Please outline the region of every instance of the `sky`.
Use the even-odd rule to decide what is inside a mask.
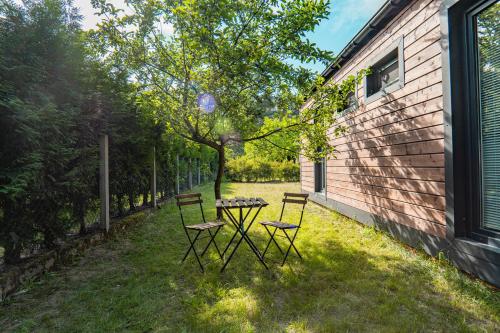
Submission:
[[[386,0],[331,0],[330,17],[326,20],[322,21],[315,31],[315,32],[308,35],[309,39],[320,47],[338,54],[344,47],[364,25]],[[94,12],[89,0],[76,0],[74,5],[80,8],[81,13],[84,17],[82,24],[84,29],[94,28],[100,19]],[[304,64],[304,66],[320,72],[324,70],[324,64]],[[124,0],[107,0],[119,8],[125,8]]]

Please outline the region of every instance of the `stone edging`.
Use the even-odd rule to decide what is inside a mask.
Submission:
[[[24,282],[35,280],[45,273],[54,269],[59,265],[67,264],[84,253],[86,249],[101,243],[108,239],[112,236],[123,231],[129,227],[137,224],[144,220],[146,216],[152,213],[153,208],[148,208],[140,210],[120,219],[112,219],[108,234],[103,230],[96,229],[90,234],[85,235],[67,240],[57,249],[44,252],[17,265],[10,265],[6,267],[4,272],[0,273],[0,301],[4,300],[18,289]]]

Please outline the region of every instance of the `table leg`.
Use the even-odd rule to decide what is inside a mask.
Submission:
[[[249,211],[243,219],[243,212],[241,208],[240,209],[239,224],[233,214],[228,209],[224,209],[229,218],[236,228],[237,229],[231,240],[224,251],[224,255],[227,250],[238,233],[240,233],[241,237],[235,247],[231,252],[227,260],[222,267],[221,272],[223,271],[232,258],[237,249],[240,245],[243,239],[244,239],[256,256],[266,269],[268,268],[260,252],[256,246],[252,241],[246,234],[246,232],[251,226],[254,222],[260,211],[262,207],[259,207],[258,211],[257,211],[249,224],[245,230],[244,223],[249,214]]]
[[[259,209],[255,214],[252,220],[246,229],[244,227],[244,223],[248,216],[250,211],[253,209],[251,207],[243,219],[241,217],[242,217],[241,213],[241,209],[240,207],[240,220],[239,224],[235,224],[235,225],[239,231],[239,232],[246,241],[250,247],[254,252],[254,253],[260,257],[262,257],[259,250],[258,249],[248,236],[247,231],[251,226],[255,220],[257,216],[260,211],[260,207]],[[236,221],[236,219],[229,209],[227,212],[230,217],[231,221]]]

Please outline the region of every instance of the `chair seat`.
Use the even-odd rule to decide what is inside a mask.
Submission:
[[[261,225],[270,226],[280,229],[293,229],[298,228],[298,225],[290,224],[277,221],[267,221],[263,222],[260,222]]]
[[[186,225],[185,228],[187,229],[200,230],[204,230],[219,227],[225,225],[225,223],[223,222],[206,222],[208,223],[203,223],[190,225]]]

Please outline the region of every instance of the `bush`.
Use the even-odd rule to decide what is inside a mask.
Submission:
[[[229,160],[226,165],[227,169],[226,175],[229,180],[240,182],[244,181],[248,182],[269,181],[288,181],[290,182],[299,180],[299,165],[291,161],[282,161],[282,162],[253,159],[246,156],[242,156]]]
[[[293,163],[289,161],[285,162],[282,162],[281,167],[281,172],[284,180],[287,181],[299,181],[300,177],[300,168],[298,163]]]

